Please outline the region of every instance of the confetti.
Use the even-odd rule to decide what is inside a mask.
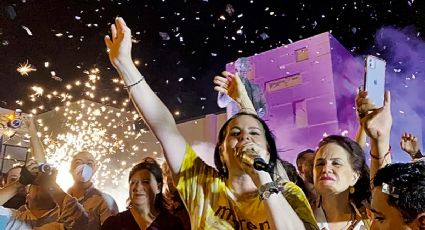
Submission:
[[[170,40],[170,37],[168,33],[164,32],[159,32],[159,34],[162,39],[162,40],[166,41]]]
[[[33,35],[31,31],[28,27],[24,26],[21,27],[26,31],[28,35],[32,36]]]

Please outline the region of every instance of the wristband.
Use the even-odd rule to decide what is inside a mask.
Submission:
[[[372,158],[377,160],[384,159],[389,155],[390,155],[391,151],[391,146],[389,146],[388,152],[385,154],[383,158],[381,158],[372,154],[370,150],[370,155]]]
[[[144,78],[142,75],[141,79],[140,79],[136,82],[132,84],[122,87],[127,90],[136,85],[140,83],[144,80]]]
[[[265,184],[260,186],[258,189],[259,195],[261,200],[264,200],[269,198],[271,194],[275,193],[277,194],[284,191],[284,186],[287,182],[288,181],[284,181],[280,178],[279,178],[275,181],[269,182]]]
[[[424,157],[419,149],[417,152],[413,157],[413,159],[418,159]]]

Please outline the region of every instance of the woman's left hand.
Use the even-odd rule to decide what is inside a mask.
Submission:
[[[240,78],[237,74],[233,74],[227,71],[223,71],[221,76],[215,76],[213,81],[215,85],[214,90],[221,93],[226,94],[234,100],[238,102],[239,100],[240,102],[241,97],[248,93],[246,93],[246,91],[245,87]]]

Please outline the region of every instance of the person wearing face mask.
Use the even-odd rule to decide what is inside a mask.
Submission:
[[[90,229],[99,229],[105,220],[110,216],[118,213],[118,208],[114,199],[109,195],[102,192],[95,188],[91,180],[97,168],[96,165],[96,161],[93,155],[86,151],[81,151],[74,156],[71,163],[71,171],[74,181],[74,185],[69,189],[68,193],[72,196],[78,199],[78,200],[83,206],[89,214],[89,223]]]

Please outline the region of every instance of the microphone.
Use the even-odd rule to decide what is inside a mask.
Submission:
[[[264,171],[268,172],[269,170],[269,166],[265,161],[265,160],[260,157],[255,151],[251,149],[247,149],[241,153],[241,158],[242,162],[248,165],[252,166],[258,171]]]

